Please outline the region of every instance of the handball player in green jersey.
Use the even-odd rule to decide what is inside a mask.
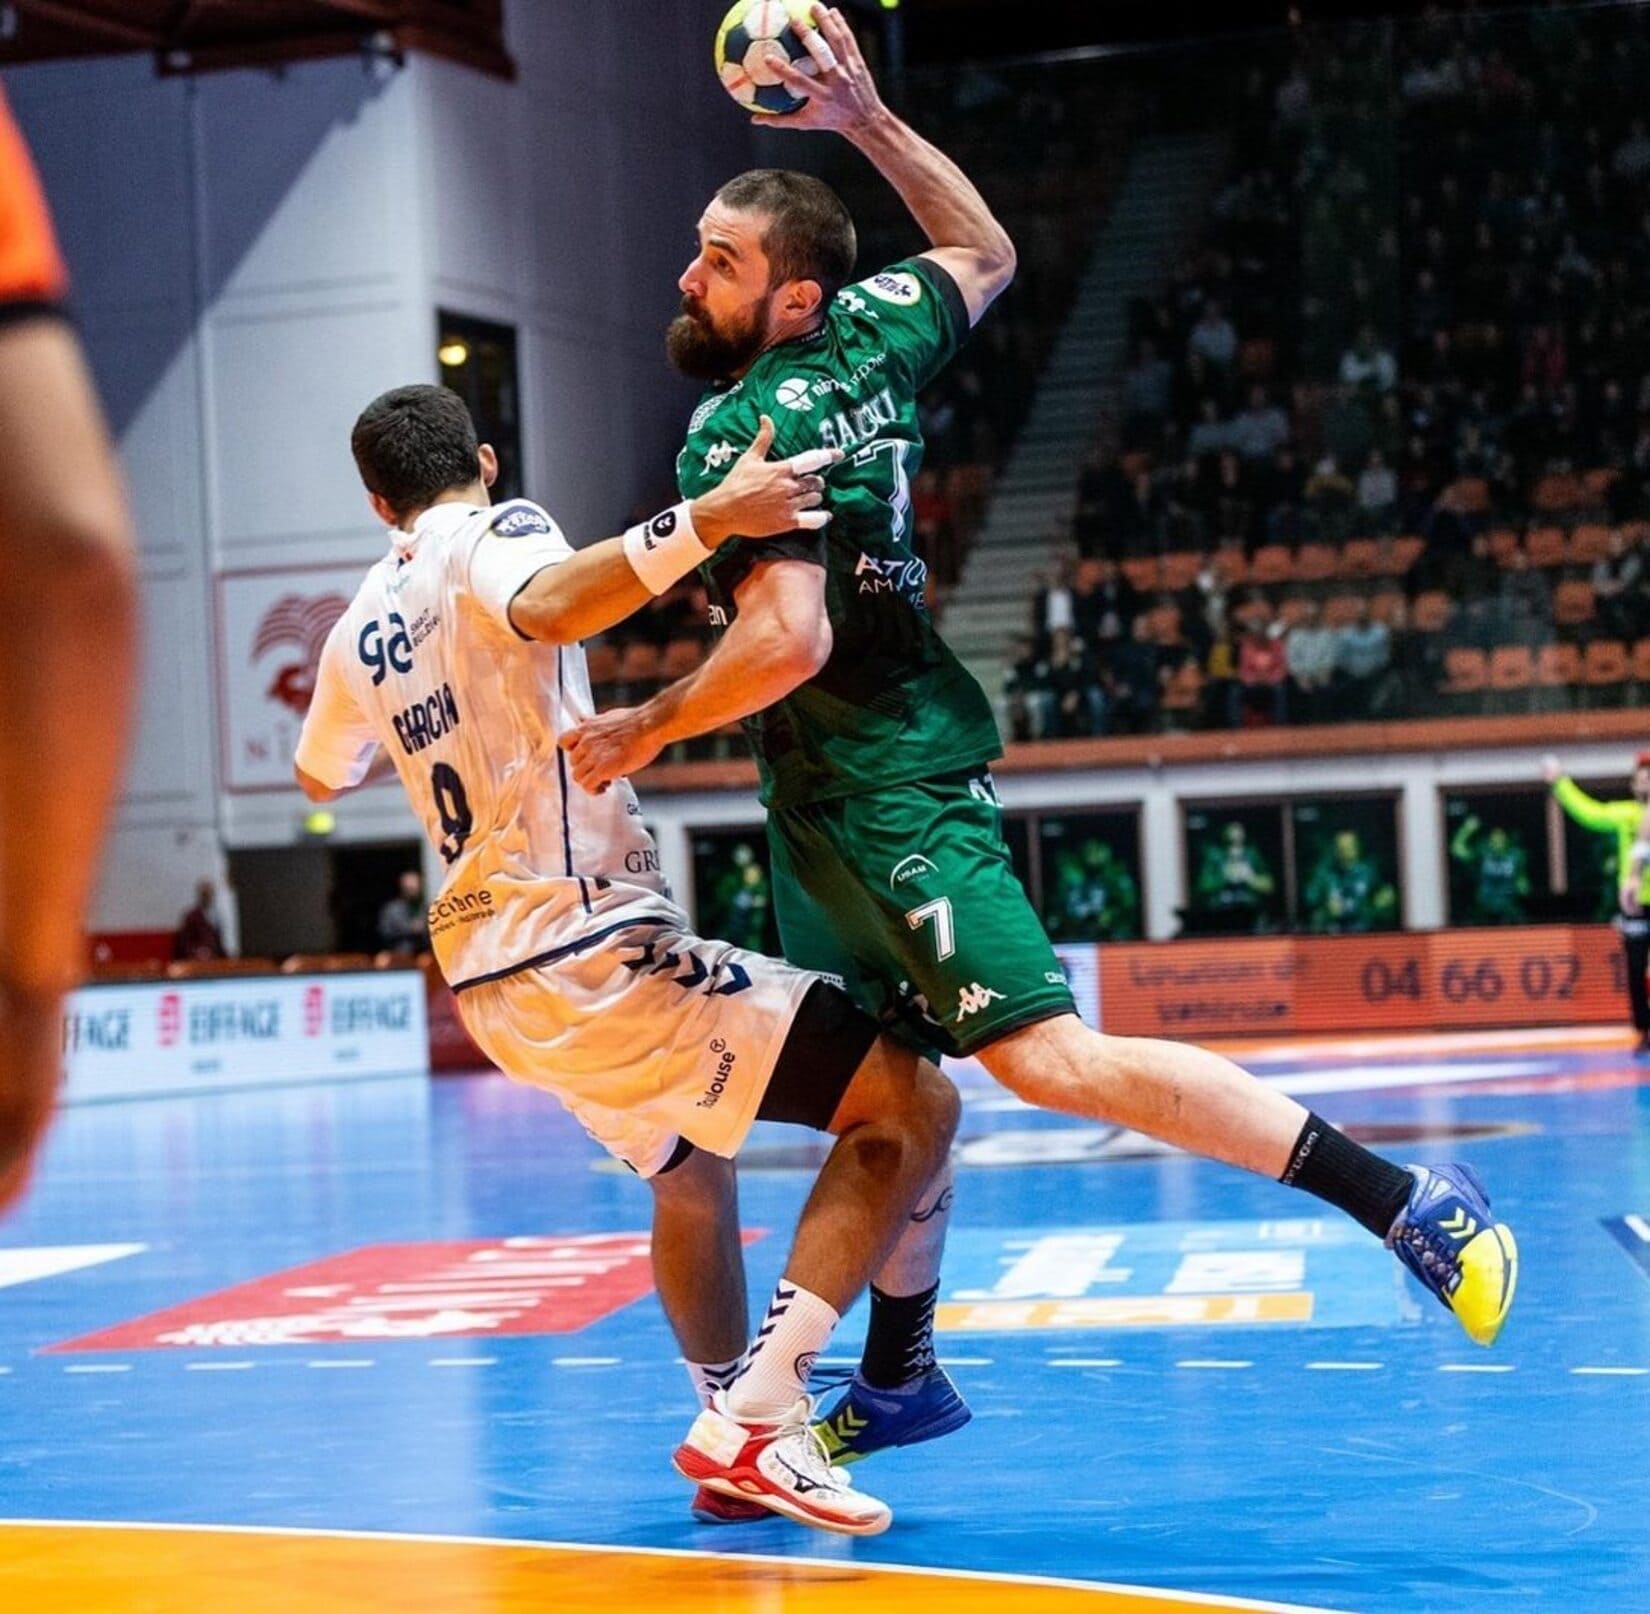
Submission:
[[[769,415],[781,454],[828,446],[846,455],[827,475],[828,528],[718,549],[703,568],[719,643],[702,667],[639,707],[600,714],[565,742],[575,780],[594,792],[651,763],[667,744],[744,720],[757,760],[772,852],[774,907],[789,960],[840,977],[864,1006],[934,1055],[970,1056],[1029,1104],[1130,1128],[1317,1194],[1384,1239],[1481,1344],[1493,1340],[1512,1300],[1517,1250],[1468,1169],[1391,1165],[1214,1052],[1161,1040],[1104,1036],[1081,1023],[1059,961],[1013,872],[988,767],[1001,750],[988,699],[940,638],[926,611],[923,563],[912,545],[910,488],[923,454],[916,399],[1014,278],[1016,249],[976,188],[955,164],[886,109],[842,13],[819,5],[804,35],[818,74],[780,73],[807,105],[772,128],[837,131],[897,190],[929,246],[857,280],[855,227],[841,201],[820,181],[799,173],[760,170],[730,180],[704,209],[667,346],[677,368],[708,383],[677,465],[683,497],[714,487]],[[905,1238],[875,1277],[865,1360],[820,1430],[839,1462],[946,1433],[967,1419],[961,1399],[933,1358],[932,1320],[951,1186],[944,1175],[920,1201]],[[700,1299],[680,1285],[671,1317],[691,1361],[696,1341],[744,1341],[747,1323],[722,1284]],[[720,1195],[720,1232],[700,1248],[738,1259],[731,1186]]]

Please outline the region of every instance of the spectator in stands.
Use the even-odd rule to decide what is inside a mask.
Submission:
[[[1591,580],[1599,623],[1607,635],[1626,640],[1634,639],[1643,631],[1644,561],[1638,549],[1629,545],[1623,529],[1615,528],[1610,531],[1607,554],[1596,560],[1591,572]]]
[[[1355,343],[1343,353],[1338,374],[1343,384],[1377,393],[1389,392],[1397,384],[1397,366],[1392,354],[1379,344],[1373,326],[1365,324],[1360,329]]]
[[[1368,599],[1359,597],[1354,621],[1338,631],[1335,650],[1338,679],[1337,704],[1348,718],[1361,719],[1373,715],[1377,696],[1391,666],[1392,652],[1390,631],[1386,624],[1372,619]]]
[[[1315,600],[1308,598],[1299,602],[1297,618],[1286,634],[1284,642],[1285,656],[1291,683],[1290,710],[1296,721],[1309,723],[1325,720],[1330,716],[1329,697],[1337,669],[1338,633],[1322,624],[1320,607]]]
[[[1058,562],[1056,574],[1052,584],[1042,575],[1036,580],[1039,586],[1034,603],[1033,626],[1039,646],[1052,646],[1056,634],[1063,632],[1069,636],[1075,631],[1075,607],[1072,587],[1075,573],[1075,563],[1071,555],[1062,555]]]
[[[1354,485],[1341,469],[1335,456],[1329,453],[1319,460],[1304,490],[1304,502],[1308,518],[1308,535],[1327,542],[1338,542],[1350,533],[1355,496]]]
[[[1247,405],[1233,420],[1230,427],[1230,446],[1249,464],[1270,459],[1291,439],[1291,429],[1288,417],[1282,409],[1270,401],[1264,385],[1256,384],[1250,388]]]
[[[1139,592],[1123,574],[1116,558],[1104,557],[1092,563],[1092,572],[1083,580],[1076,597],[1077,630],[1103,660],[1114,646],[1129,635],[1133,622],[1141,612],[1143,603]]]
[[[1188,338],[1188,353],[1202,357],[1210,366],[1223,373],[1230,372],[1236,360],[1238,349],[1237,332],[1218,301],[1212,298],[1206,302],[1199,318]]]
[[[1106,730],[1112,733],[1134,733],[1148,731],[1157,712],[1160,681],[1160,657],[1146,618],[1142,615],[1132,623],[1130,635],[1117,644],[1102,675],[1102,688],[1106,712]]]
[[[1392,927],[1397,917],[1397,894],[1391,881],[1363,851],[1357,832],[1345,829],[1336,833],[1307,881],[1303,897],[1311,931],[1330,934],[1362,933]]]
[[[377,922],[377,936],[381,948],[398,956],[412,956],[429,951],[428,916],[423,898],[421,876],[416,870],[406,870],[399,876],[397,894],[380,909]]]
[[[1257,614],[1250,617],[1244,628],[1238,651],[1238,673],[1241,692],[1241,721],[1244,726],[1283,724],[1288,721],[1288,667],[1284,640],[1277,624],[1267,622]]]
[[[1163,508],[1150,470],[1141,469],[1133,477],[1128,498],[1118,513],[1117,534],[1118,547],[1125,556],[1141,557],[1160,553],[1162,546]]]
[[[1498,601],[1498,621],[1502,642],[1535,646],[1549,638],[1553,620],[1551,587],[1543,571],[1531,565],[1528,552],[1522,548],[1513,552],[1501,574]]]
[[[1221,417],[1218,401],[1212,396],[1205,396],[1201,401],[1199,418],[1188,435],[1186,445],[1188,454],[1200,459],[1218,455],[1235,446],[1236,440],[1236,423],[1224,421]]]
[[[1153,340],[1146,338],[1140,341],[1135,360],[1125,373],[1122,387],[1125,432],[1129,442],[1137,446],[1154,438],[1173,407],[1173,366],[1160,355]]]
[[[1391,531],[1396,514],[1398,497],[1397,477],[1379,448],[1373,448],[1369,453],[1359,477],[1357,487],[1357,502],[1361,525],[1365,533],[1372,535]]]
[[[179,961],[204,962],[225,959],[228,955],[217,912],[215,886],[211,880],[201,880],[197,886],[194,904],[183,914],[173,938],[172,957]]]

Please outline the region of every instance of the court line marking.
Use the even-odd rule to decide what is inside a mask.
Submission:
[[[1304,1364],[1305,1370],[1316,1371],[1368,1372],[1384,1370],[1385,1366],[1383,1362],[1365,1361],[1312,1361]]]
[[[131,1371],[131,1364],[77,1364],[64,1366],[64,1372],[72,1374],[123,1374]]]
[[[1176,1368],[1202,1370],[1238,1370],[1252,1368],[1255,1364],[1249,1360],[1219,1359],[1186,1359],[1175,1362]]]
[[[474,1358],[443,1358],[431,1359],[427,1365],[437,1368],[485,1367],[496,1365],[497,1357],[476,1357]]]
[[[1515,1372],[1515,1364],[1483,1363],[1446,1363],[1438,1365],[1437,1371],[1443,1373],[1502,1374]]]
[[[1650,1373],[1650,1368],[1639,1366],[1579,1366],[1569,1369],[1572,1375],[1632,1377],[1644,1376]]]
[[[547,1541],[467,1535],[282,1526],[236,1525],[145,1521],[0,1517],[0,1530],[9,1528],[167,1532],[487,1547],[580,1554],[603,1552],[619,1555],[743,1564],[766,1562],[809,1568],[852,1572],[857,1570],[934,1579],[951,1579],[1009,1586],[1030,1586],[1144,1597],[1201,1608],[1231,1609],[1249,1614],[1337,1614],[1334,1609],[1102,1581],[883,1562],[870,1559],[815,1558],[785,1554],[747,1553],[565,1541]]]
[[[374,1359],[312,1359],[305,1362],[305,1366],[311,1369],[371,1369],[377,1365]]]
[[[237,1361],[193,1361],[184,1364],[186,1371],[243,1371],[252,1369],[256,1364],[252,1361]]]
[[[1045,1365],[1052,1367],[1093,1368],[1112,1368],[1124,1365],[1122,1359],[1078,1358],[1048,1359]]]
[[[551,1359],[552,1365],[559,1367],[603,1367],[621,1364],[622,1359],[611,1357],[596,1357],[564,1356]]]

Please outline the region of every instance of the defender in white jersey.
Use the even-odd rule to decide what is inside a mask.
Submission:
[[[802,1219],[784,1277],[748,1358],[735,1363],[745,1344],[679,1336],[689,1363],[721,1364],[728,1380],[677,1452],[677,1468],[711,1492],[845,1534],[885,1530],[892,1515],[831,1467],[809,1424],[808,1371],[836,1323],[896,1241],[919,1194],[948,1150],[958,1114],[954,1090],[930,1066],[891,1042],[832,984],[778,961],[698,937],[669,896],[627,780],[594,797],[574,787],[559,742],[594,712],[580,639],[623,619],[735,537],[822,527],[823,472],[842,457],[830,449],[769,463],[770,421],[713,495],[674,507],[621,537],[575,552],[543,508],[524,500],[489,504],[497,463],[455,393],[428,386],[397,389],[368,406],[351,441],[375,511],[390,527],[390,544],[327,639],[295,762],[298,781],[313,800],[328,800],[393,765],[448,870],[430,913],[433,946],[473,1037],[506,1074],[554,1092],[598,1140],[655,1186],[655,1276],[673,1321],[687,1286],[741,1287],[721,1247],[702,1239],[703,1211],[719,1179],[695,1169],[696,1151],[731,1157],[757,1117],[809,1125],[838,1135]]]

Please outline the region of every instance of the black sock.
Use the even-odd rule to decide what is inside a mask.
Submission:
[[[1289,1166],[1279,1180],[1286,1186],[1302,1189],[1339,1208],[1379,1238],[1385,1239],[1395,1218],[1406,1205],[1415,1180],[1409,1172],[1363,1148],[1314,1113],[1310,1113],[1293,1150]]]
[[[939,1287],[938,1283],[922,1293],[905,1297],[890,1296],[871,1286],[871,1316],[859,1375],[874,1388],[893,1389],[923,1375],[935,1365],[933,1322]]]

